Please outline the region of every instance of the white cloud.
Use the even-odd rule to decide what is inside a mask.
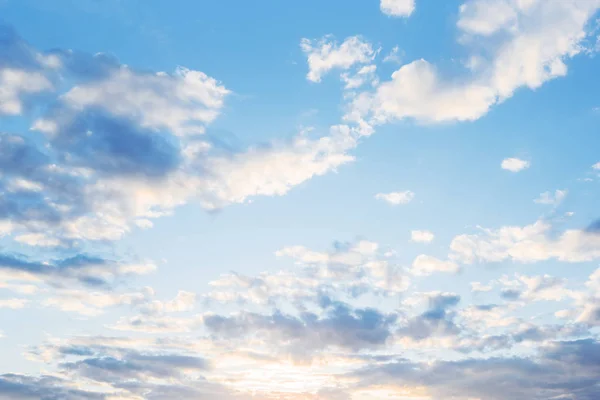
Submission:
[[[414,230],[412,231],[411,232],[411,241],[415,242],[424,243],[429,243],[433,241],[435,237],[435,236],[432,232],[424,230]]]
[[[90,212],[67,218],[59,224],[48,226],[44,233],[33,233],[21,235],[19,240],[24,243],[50,246],[57,244],[57,240],[117,240],[131,230],[132,223],[144,229],[151,226],[151,219],[170,214],[174,208],[192,201],[199,202],[204,208],[212,210],[221,208],[234,203],[243,203],[253,196],[282,196],[294,187],[314,177],[333,171],[338,167],[355,160],[348,152],[355,148],[361,134],[360,130],[346,125],[332,126],[327,134],[319,138],[309,138],[304,131],[286,143],[274,143],[269,147],[253,148],[227,156],[187,153],[180,167],[161,177],[129,176],[120,175],[103,177],[96,176],[92,170],[79,178],[82,182],[89,181],[82,189]],[[204,174],[197,174],[197,162]]]
[[[224,99],[230,92],[216,80],[201,72],[179,67],[172,76],[164,73],[150,74],[139,74],[122,65],[104,80],[76,86],[66,93],[62,98],[65,103],[77,110],[95,107],[100,107],[117,116],[135,119],[144,128],[167,129],[176,135],[196,134],[204,132],[205,125],[213,121],[218,115],[223,105]]]
[[[427,122],[441,122],[451,120],[475,120],[487,112],[490,105],[494,102],[495,94],[489,87],[478,83],[471,83],[463,85],[451,84],[440,81],[434,66],[422,59],[405,65],[393,73],[391,80],[381,83],[373,94],[365,92],[354,99],[347,117],[350,120],[361,120],[365,115],[372,114],[369,123],[380,124],[390,122],[395,119],[412,118]]]
[[[567,194],[567,190],[556,190],[553,196],[550,192],[545,192],[541,193],[539,197],[533,201],[538,204],[551,205],[557,206],[563,201]]]
[[[401,61],[400,50],[398,46],[394,46],[396,47],[393,47],[389,54],[384,57],[383,62],[389,62],[400,63]]]
[[[375,194],[375,199],[382,200],[392,205],[402,205],[410,203],[413,199],[415,195],[412,191],[407,190],[407,191],[398,192],[382,193]]]
[[[399,17],[406,17],[410,16],[413,12],[415,8],[415,0],[381,0],[380,4],[380,8],[383,13],[390,16]]]
[[[445,78],[429,61],[417,60],[403,66],[392,74],[391,80],[382,82],[372,94],[367,92],[353,98],[346,116],[347,120],[364,121],[370,124],[381,124],[400,119],[409,118],[428,123],[476,120],[488,112],[491,107],[509,98],[520,87],[537,88],[549,80],[566,75],[567,71],[566,60],[584,51],[582,43],[587,35],[587,23],[600,4],[599,0],[552,1],[483,0],[471,0],[462,5],[457,25],[461,33],[460,40],[468,49],[466,75]],[[473,60],[477,60],[477,68],[473,69]]]
[[[507,226],[496,230],[488,229],[483,229],[481,234],[465,235],[460,235],[454,238],[451,243],[451,259],[468,264],[475,262],[499,262],[507,260],[512,260],[518,262],[536,262],[554,259],[565,262],[582,262],[600,259],[600,235],[580,230],[567,230],[557,236],[551,235],[552,225],[547,222],[539,220],[533,224],[522,227],[516,226]]]
[[[210,173],[205,181],[198,183],[199,199],[207,209],[218,208],[231,203],[242,203],[249,197],[258,195],[277,196],[284,195],[293,187],[315,176],[320,176],[354,160],[347,152],[355,147],[358,134],[355,129],[345,125],[340,125],[330,128],[330,135],[314,140],[302,134],[294,138],[290,144],[278,145],[265,149],[251,149],[228,158],[209,158],[206,164]]]
[[[128,293],[103,292],[73,289],[67,289],[58,291],[55,296],[46,299],[41,303],[46,307],[53,307],[65,312],[72,312],[87,316],[96,316],[102,314],[105,308],[114,307],[122,305],[137,305],[145,303],[154,295],[154,291],[150,287],[141,291]]]
[[[457,26],[464,32],[486,36],[490,35],[501,29],[506,29],[510,31],[517,29],[515,25],[518,17],[518,13],[524,11],[522,6],[526,6],[527,2],[522,2],[511,0],[483,0],[485,1],[477,0],[464,3],[460,7],[460,14]]]
[[[60,240],[52,237],[49,237],[42,233],[33,233],[29,234],[25,234],[19,235],[15,237],[15,241],[26,244],[30,246],[52,247],[59,246],[62,244]]]
[[[592,168],[595,170],[600,170],[600,162],[597,163],[592,166]]]
[[[166,303],[164,308],[165,312],[178,312],[189,311],[193,309],[196,301],[196,294],[191,292],[183,291],[179,291],[176,297],[172,300]]]
[[[494,288],[490,285],[485,285],[480,282],[472,282],[470,283],[472,292],[488,292],[492,290]]]
[[[0,115],[20,115],[23,111],[23,102],[21,96],[51,90],[53,87],[52,83],[40,72],[20,70],[13,68],[0,68]]]
[[[153,222],[147,219],[139,219],[135,221],[135,223],[139,228],[144,229],[148,229],[154,226]]]
[[[323,75],[333,69],[337,69],[346,70],[356,64],[366,64],[373,60],[376,53],[373,49],[371,44],[357,36],[349,37],[340,45],[333,40],[331,36],[326,36],[317,41],[303,38],[300,45],[303,51],[307,56],[309,71],[307,75],[307,79],[313,82],[320,82]]]
[[[513,172],[517,172],[521,171],[530,167],[530,162],[516,158],[507,158],[502,161],[501,166],[502,169],[507,170]]]
[[[431,256],[425,255],[420,255],[415,258],[412,264],[411,272],[415,275],[424,276],[430,275],[437,272],[448,273],[455,273],[460,270],[459,266],[453,261],[443,261]]]
[[[25,307],[26,305],[29,301],[26,299],[21,299],[13,298],[11,299],[0,299],[0,308],[20,309]]]
[[[376,65],[368,65],[360,68],[355,74],[351,74],[346,72],[341,74],[341,78],[345,85],[345,90],[357,89],[365,84],[370,82],[374,86],[378,83],[378,79],[375,73],[376,69]]]

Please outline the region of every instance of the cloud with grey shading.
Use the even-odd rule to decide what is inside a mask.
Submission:
[[[521,399],[544,400],[552,398],[570,398],[578,400],[592,400],[598,398],[600,391],[598,380],[600,373],[600,365],[598,357],[600,353],[600,344],[593,338],[573,341],[554,342],[542,348],[536,356],[531,358],[517,357],[501,357],[482,359],[473,358],[456,361],[438,361],[428,364],[404,360],[366,367],[352,375],[359,380],[361,386],[384,384],[401,386],[406,385],[422,386],[427,388],[427,393],[437,399],[443,400],[456,399],[483,398],[489,400],[506,400]]]
[[[248,334],[257,335],[262,335],[267,342],[280,341],[287,344],[287,350],[297,355],[308,355],[310,351],[320,350],[332,346],[353,350],[376,348],[384,345],[392,335],[392,328],[398,316],[392,314],[384,314],[375,309],[354,309],[345,304],[335,303],[329,305],[324,315],[320,316],[314,313],[306,312],[297,317],[292,315],[287,315],[277,311],[270,315],[257,314],[246,312],[231,316],[209,315],[204,315],[204,324],[213,336],[227,338],[241,338]]]

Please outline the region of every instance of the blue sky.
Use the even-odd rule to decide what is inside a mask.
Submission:
[[[588,400],[600,398],[600,223],[598,209],[600,173],[598,0],[468,0],[435,2],[422,0],[209,2],[141,0],[0,0],[0,395],[0,399],[167,399],[458,400],[559,399]]]

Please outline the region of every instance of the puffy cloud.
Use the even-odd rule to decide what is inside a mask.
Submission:
[[[54,90],[54,85],[48,73],[59,65],[59,60],[52,56],[43,54],[32,49],[29,45],[19,38],[14,30],[0,23],[0,115],[17,115],[22,114],[31,97],[42,92]]]
[[[45,76],[38,72],[31,72],[8,68],[4,68],[0,70],[0,102],[0,113],[10,115],[18,115],[22,113],[23,109],[23,104],[20,96],[50,90],[53,86]]]
[[[240,203],[252,196],[262,195],[273,196],[286,194],[291,188],[315,176],[319,176],[336,169],[340,166],[354,160],[347,152],[355,147],[358,134],[355,129],[344,124],[330,128],[330,135],[314,140],[301,134],[293,139],[291,143],[274,145],[266,148],[252,148],[245,152],[229,157],[218,157],[210,158],[205,162],[209,175],[198,183],[203,190],[199,195],[201,203],[208,209],[219,208],[232,203]]]
[[[264,335],[267,342],[284,342],[291,353],[299,355],[305,355],[309,352],[326,348],[330,346],[355,350],[374,348],[384,345],[392,334],[391,329],[396,319],[394,314],[383,314],[374,309],[353,309],[344,304],[334,302],[322,317],[307,311],[299,317],[283,314],[279,312],[269,315],[246,313],[226,317],[217,315],[204,315],[204,323],[210,332],[221,337],[236,339],[249,334]]]
[[[544,192],[540,194],[539,198],[535,199],[534,202],[538,204],[551,205],[557,206],[563,201],[566,196],[568,192],[565,190],[556,190],[553,196],[550,192]]]
[[[62,96],[62,101],[69,107],[78,110],[99,108],[115,116],[133,118],[142,128],[165,129],[177,135],[204,133],[204,126],[215,119],[223,105],[223,101],[229,91],[216,80],[199,71],[195,71],[180,67],[171,75],[165,73],[149,74],[136,73],[123,65],[104,79],[76,86]]]
[[[457,261],[465,263],[482,262],[498,262],[506,260],[511,260],[517,262],[536,262],[554,259],[565,262],[579,262],[590,261],[600,258],[600,236],[592,232],[573,229],[567,230],[555,237],[549,235],[553,226],[549,223],[541,220],[523,227],[513,226],[508,226],[497,229],[483,229],[481,234],[467,234],[456,236],[451,243],[451,258]]]
[[[371,124],[381,124],[400,119],[407,118],[427,123],[476,120],[487,113],[491,107],[511,97],[519,87],[537,88],[547,81],[567,74],[566,60],[584,51],[583,41],[589,33],[587,23],[600,5],[598,1],[579,0],[571,2],[564,2],[488,0],[470,0],[461,6],[457,26],[462,34],[460,41],[468,47],[470,55],[466,65],[472,69],[461,76],[447,78],[426,60],[417,60],[402,66],[392,74],[391,80],[384,81],[372,92],[365,92],[352,99],[346,118]],[[485,53],[480,53],[478,49],[486,49]]]
[[[529,168],[530,164],[530,162],[516,158],[507,158],[502,161],[501,166],[502,169],[507,170],[513,172],[518,172],[525,169]]]
[[[597,163],[592,166],[592,168],[595,170],[600,170],[600,162]]]
[[[31,128],[44,134],[34,139],[6,133],[0,135],[0,165],[5,173],[0,178],[0,189],[4,194],[0,200],[0,221],[3,230],[21,244],[46,247],[73,246],[83,241],[116,240],[131,230],[133,225],[148,227],[152,219],[171,213],[175,207],[194,201],[210,211],[235,203],[242,203],[254,196],[279,196],[311,178],[332,171],[354,159],[349,153],[363,134],[361,126],[336,125],[321,137],[313,138],[303,132],[286,142],[240,149],[229,149],[211,135],[201,134],[218,115],[230,91],[212,77],[181,67],[172,74],[137,71],[104,54],[90,55],[74,51],[56,50],[45,55],[35,52],[11,31],[11,35],[0,49],[0,60],[19,60],[18,68],[27,67],[61,76],[56,82],[68,87],[59,87],[63,94],[54,103],[46,104],[47,113],[34,122]],[[361,43],[351,40],[335,51],[354,54],[350,47]],[[368,68],[360,76],[371,73]]]
[[[511,280],[505,276],[499,281],[504,287],[502,290],[502,297],[509,300],[523,300],[528,302],[537,301],[560,301],[564,299],[577,299],[581,297],[581,293],[576,291],[570,290],[565,287],[567,280],[547,275],[533,276],[529,276],[517,274],[515,280]]]
[[[353,99],[347,119],[357,121],[362,120],[366,114],[371,114],[368,123],[380,124],[390,122],[395,119],[412,118],[428,122],[441,122],[449,120],[474,120],[486,113],[494,100],[495,94],[490,88],[478,83],[472,83],[461,85],[448,83],[440,81],[434,66],[422,59],[405,65],[393,73],[391,80],[382,82],[373,93],[364,92]]]
[[[399,17],[406,17],[410,16],[413,12],[415,8],[415,0],[380,0],[380,8],[383,13],[390,16]]]
[[[460,302],[460,296],[453,293],[442,293],[434,292],[427,294],[428,306],[426,311],[405,321],[403,325],[398,330],[398,334],[409,338],[416,341],[422,341],[434,337],[457,336],[460,332],[460,328],[454,323],[455,312],[450,310]]]
[[[389,298],[405,292],[411,283],[406,272],[388,252],[383,250],[375,243],[363,240],[350,243],[336,243],[333,250],[325,252],[314,251],[302,246],[287,246],[276,252],[277,257],[288,257],[294,259],[299,268],[290,271],[284,270],[251,276],[235,273],[223,275],[218,279],[210,282],[211,290],[203,295],[205,302],[242,305],[247,304],[265,305],[282,307],[289,306],[304,308],[307,303],[320,306],[331,303],[335,298],[342,298],[351,302],[365,296],[375,296],[383,298]]]
[[[454,262],[449,260],[447,261],[440,260],[434,257],[422,254],[416,257],[412,264],[411,273],[417,275],[426,276],[436,272],[455,273],[459,271],[460,267]]]
[[[425,230],[415,230],[411,231],[411,241],[419,243],[429,243],[433,241],[435,237],[435,236],[432,232]]]
[[[323,75],[333,69],[337,69],[346,70],[356,64],[366,64],[373,60],[376,53],[373,49],[371,44],[365,41],[358,36],[348,37],[342,44],[338,44],[331,36],[326,36],[318,40],[302,39],[300,46],[302,50],[307,56],[309,71],[307,75],[307,79],[313,82],[320,82]]]
[[[399,192],[381,193],[375,194],[375,199],[382,200],[392,205],[402,205],[410,203],[414,198],[415,194],[409,190],[405,191]]]

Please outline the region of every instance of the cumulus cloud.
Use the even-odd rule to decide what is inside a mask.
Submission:
[[[314,82],[320,82],[323,75],[333,69],[346,70],[356,64],[366,64],[373,60],[376,53],[373,49],[371,44],[365,41],[359,36],[348,37],[342,44],[338,44],[331,36],[326,36],[318,40],[302,39],[300,46],[302,50],[306,55],[309,69],[307,76],[308,80]]]
[[[51,75],[52,70],[60,65],[59,60],[52,56],[44,54],[33,49],[27,43],[20,39],[14,30],[7,26],[0,24],[0,115],[19,115],[23,113],[32,97],[43,92],[53,91],[54,87]]]
[[[375,195],[376,199],[384,201],[391,205],[402,205],[410,203],[414,198],[415,194],[412,191],[408,190],[407,191],[384,193],[379,193]]]
[[[384,345],[387,339],[392,335],[391,328],[396,319],[394,314],[383,314],[374,309],[353,309],[344,304],[336,303],[330,306],[323,317],[307,312],[298,317],[277,313],[270,315],[247,313],[231,316],[205,315],[204,324],[213,334],[233,339],[242,337],[248,333],[266,335],[266,340],[287,343],[288,352],[299,355],[304,355],[308,352],[325,348],[332,346],[354,350],[373,348]]]
[[[300,302],[316,302],[320,304],[330,302],[329,295],[333,297],[344,297],[349,301],[368,294],[380,297],[391,297],[403,292],[410,286],[410,281],[405,270],[376,243],[363,240],[350,243],[336,243],[333,250],[325,252],[314,251],[302,246],[286,246],[275,253],[279,257],[287,257],[295,260],[300,269],[292,271],[283,270],[275,273],[263,273],[256,276],[245,276],[241,274],[227,274],[210,283],[212,290],[205,295],[208,300],[226,303],[251,303],[265,305],[274,305],[289,302],[296,304]]]
[[[420,255],[415,258],[412,264],[411,272],[416,275],[424,275],[422,276],[430,275],[437,272],[454,273],[458,272],[460,269],[456,263],[452,261],[446,261],[440,260],[434,257],[426,255]]]
[[[356,146],[359,134],[355,129],[346,125],[332,126],[329,135],[313,140],[301,134],[293,139],[291,143],[275,144],[266,148],[252,148],[245,152],[229,157],[219,157],[209,158],[206,162],[206,166],[210,172],[207,178],[197,183],[205,190],[199,194],[200,200],[205,207],[210,209],[219,208],[232,203],[240,203],[252,196],[262,195],[277,196],[285,194],[293,187],[315,176],[319,176],[336,169],[340,166],[355,159],[347,152]]]
[[[435,236],[432,232],[424,230],[415,230],[411,231],[411,241],[421,243],[429,243],[433,241],[435,237]]]
[[[104,79],[76,86],[62,96],[62,100],[67,106],[77,110],[100,108],[116,116],[132,118],[143,128],[160,129],[167,129],[176,135],[196,134],[204,132],[205,125],[213,121],[217,116],[229,91],[216,80],[199,71],[195,71],[180,67],[171,75],[165,73],[149,74],[136,73],[125,66],[121,66]]]
[[[453,309],[460,301],[460,296],[453,293],[445,293],[433,292],[427,294],[428,307],[426,311],[405,321],[398,330],[398,334],[416,341],[422,341],[434,337],[452,337],[456,336],[460,333],[460,329],[454,321],[455,313]]]
[[[415,9],[415,0],[381,0],[380,4],[380,8],[383,13],[390,16],[399,17],[407,17],[411,15]]]
[[[587,24],[600,5],[597,1],[580,0],[572,2],[517,1],[491,0],[470,0],[461,5],[457,24],[460,34],[460,43],[466,45],[469,55],[465,64],[469,67],[464,73],[454,77],[447,77],[428,61],[422,59],[413,61],[401,67],[393,73],[390,80],[384,81],[372,92],[365,92],[352,99],[346,118],[375,125],[406,118],[428,123],[475,120],[486,114],[491,107],[509,98],[521,87],[536,89],[545,82],[567,74],[566,61],[585,50],[582,43],[590,32]]]
[[[149,227],[152,219],[171,213],[176,207],[194,201],[209,210],[219,209],[233,203],[242,203],[254,196],[280,196],[309,179],[330,172],[354,159],[349,153],[363,134],[361,126],[337,125],[318,138],[303,131],[289,141],[240,149],[228,149],[222,142],[205,133],[206,128],[219,114],[230,91],[215,79],[201,72],[180,67],[173,74],[137,71],[104,54],[91,55],[79,52],[59,49],[45,55],[35,52],[11,30],[1,49],[0,58],[50,74],[60,75],[61,96],[46,106],[47,112],[33,123],[31,129],[42,133],[40,140],[6,133],[0,135],[1,165],[5,173],[0,179],[0,187],[5,194],[0,200],[0,219],[3,229],[19,243],[43,247],[71,247],[83,241],[117,240],[136,226]],[[333,52],[334,59],[341,54],[374,54],[369,45],[356,40],[348,41]],[[361,79],[372,73],[367,69],[351,79]]]
[[[507,158],[502,161],[501,166],[502,169],[507,170],[513,172],[518,172],[525,169],[529,168],[530,164],[530,162],[516,158]]]
[[[533,224],[521,227],[517,226],[508,226],[497,229],[483,229],[480,234],[466,234],[457,236],[452,240],[450,257],[454,260],[465,263],[482,262],[498,262],[506,260],[511,260],[517,262],[536,262],[554,259],[565,262],[579,262],[590,261],[600,258],[600,236],[584,230],[569,229],[558,235],[550,236],[552,225],[546,221],[540,220]]]

